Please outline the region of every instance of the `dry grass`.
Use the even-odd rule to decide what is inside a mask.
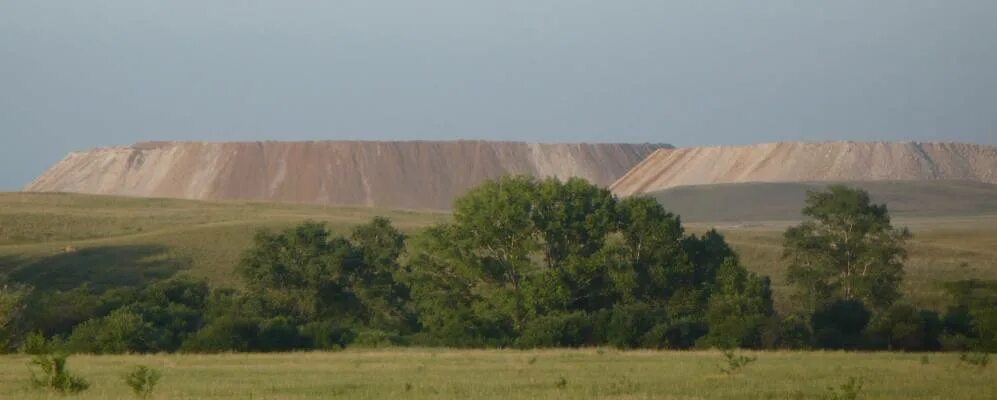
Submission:
[[[228,398],[233,399],[430,399],[812,399],[828,393],[827,386],[839,386],[852,377],[864,378],[863,399],[993,399],[997,367],[978,368],[960,364],[956,354],[927,354],[928,364],[922,364],[922,354],[818,352],[753,352],[759,360],[729,377],[718,369],[723,357],[717,352],[667,352],[645,351],[621,352],[609,349],[559,350],[532,351],[403,349],[399,350],[362,350],[331,353],[111,356],[72,356],[68,367],[91,381],[92,388],[74,399],[123,399],[132,396],[120,376],[136,365],[152,366],[164,373],[152,399]],[[0,358],[0,398],[37,399],[56,397],[28,388],[25,356],[4,356]]]

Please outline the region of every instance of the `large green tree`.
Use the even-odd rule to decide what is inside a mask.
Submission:
[[[903,264],[906,258],[905,241],[911,236],[907,229],[893,227],[886,206],[872,203],[867,192],[841,185],[832,185],[825,190],[808,192],[803,214],[809,219],[799,225],[788,228],[784,235],[784,257],[788,262],[788,281],[796,286],[799,299],[806,308],[814,310],[838,300],[858,300],[875,309],[884,309],[900,297],[899,285],[903,276]]]

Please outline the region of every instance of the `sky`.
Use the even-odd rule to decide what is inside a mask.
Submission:
[[[18,190],[70,151],[150,140],[306,140],[329,139],[409,140],[479,139],[554,142],[654,142],[686,146],[757,143],[790,140],[910,140],[997,143],[997,1],[851,0],[822,1],[510,0],[288,1],[214,0],[72,0],[56,1],[0,0],[0,190]]]

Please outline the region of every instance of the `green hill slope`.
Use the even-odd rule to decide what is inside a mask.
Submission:
[[[825,188],[830,183],[734,183],[677,187],[652,193],[667,209],[681,215],[685,221],[746,221],[795,220],[801,218],[800,211],[807,191]],[[997,185],[965,181],[883,181],[879,182],[841,182],[868,191],[875,202],[887,204],[892,214],[896,216],[936,216],[971,215],[997,213]]]

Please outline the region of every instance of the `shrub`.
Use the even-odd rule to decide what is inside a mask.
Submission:
[[[981,368],[985,368],[990,363],[989,354],[987,353],[962,353],[960,356],[960,362],[963,363]]]
[[[387,347],[391,347],[404,344],[403,339],[395,333],[379,330],[374,330],[362,330],[358,332],[355,339],[352,344],[357,346],[370,348]]]
[[[290,350],[302,347],[303,342],[302,338],[298,335],[298,328],[290,319],[283,317],[278,317],[261,321],[258,328],[258,332],[255,339],[251,343],[251,349],[265,352]]]
[[[822,397],[825,400],[855,400],[859,398],[863,389],[864,383],[860,378],[850,377],[848,381],[836,388],[831,386],[827,388],[828,392]]]
[[[186,352],[207,353],[235,351],[249,351],[259,332],[259,326],[255,320],[230,317],[222,317],[213,321],[184,341],[181,349]]]
[[[89,388],[89,382],[81,377],[71,374],[66,367],[67,355],[43,355],[35,355],[30,364],[29,368],[31,375],[31,381],[33,386],[40,389],[48,389],[63,394],[81,392]],[[40,371],[37,374],[33,367],[37,367]]]
[[[126,309],[117,309],[108,316],[87,321],[75,328],[67,343],[67,347],[70,351],[99,354],[113,354],[131,352],[140,352],[150,350],[147,342],[151,328],[140,316]]]
[[[315,349],[321,349],[328,350],[344,348],[354,340],[355,336],[354,332],[347,328],[341,327],[334,323],[329,321],[319,321],[305,324],[299,327],[299,334],[307,347]]]
[[[158,382],[161,376],[160,372],[154,369],[139,365],[123,376],[125,382],[132,390],[136,397],[143,398],[148,398],[151,394]]]
[[[36,331],[25,336],[19,348],[19,353],[34,355],[47,354],[53,351],[52,344],[48,341],[46,339],[42,333]]]
[[[550,347],[576,347],[593,343],[592,335],[593,331],[592,323],[585,312],[575,312],[573,313],[548,315],[529,322],[517,340],[517,346],[523,348]]]
[[[737,354],[732,350],[729,349],[722,352],[726,365],[721,365],[720,370],[728,375],[733,374],[752,362],[756,361],[758,357],[751,357],[741,354]]]
[[[814,332],[814,341],[816,346],[823,348],[835,348],[854,349],[864,345],[864,331],[870,320],[870,313],[862,302],[855,300],[838,300],[816,311],[812,317],[812,325]]]

